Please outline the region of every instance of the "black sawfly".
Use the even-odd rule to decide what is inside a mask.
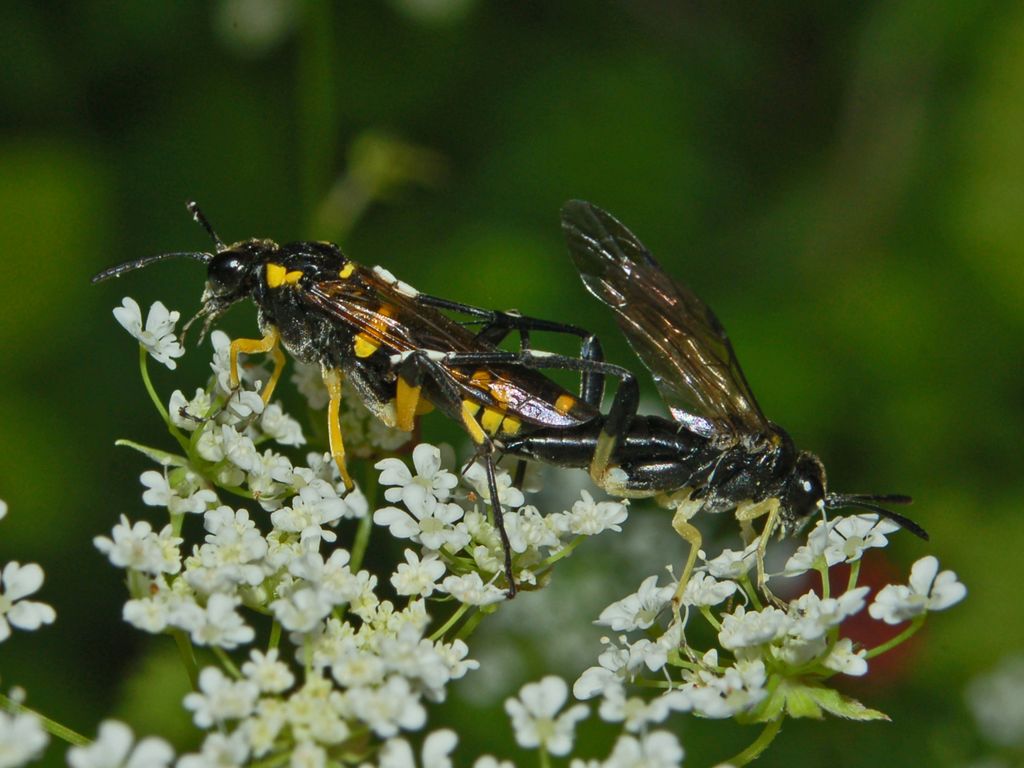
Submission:
[[[636,497],[655,496],[676,510],[673,526],[692,546],[680,583],[677,602],[694,565],[701,538],[689,519],[698,512],[735,512],[749,536],[751,521],[766,515],[758,549],[759,586],[764,587],[763,556],[770,534],[793,535],[813,516],[843,508],[858,508],[877,513],[925,540],[928,534],[918,524],[882,505],[911,503],[909,496],[837,493],[827,490],[825,467],[814,453],[798,449],[787,432],[764,415],[742,371],[726,331],[710,308],[685,286],[668,276],[645,246],[611,214],[585,201],[566,202],[561,213],[562,227],[571,256],[589,293],[613,310],[620,329],[651,374],[672,418],[619,414],[618,424],[608,427],[608,419],[558,430],[542,430],[513,438],[506,446],[511,453],[565,466],[589,467],[596,483],[610,493]]]
[[[285,358],[282,347],[299,361],[319,365],[329,394],[328,427],[330,449],[346,488],[354,487],[347,469],[339,415],[342,381],[347,378],[371,412],[387,425],[411,432],[416,417],[435,407],[464,427],[484,461],[495,520],[504,548],[505,573],[510,597],[515,593],[511,556],[496,487],[494,457],[504,440],[543,428],[559,430],[601,420],[600,407],[607,373],[627,383],[619,400],[634,400],[635,380],[627,370],[603,363],[598,339],[580,328],[514,313],[486,310],[421,293],[380,266],[369,268],[347,258],[336,245],[316,240],[278,244],[272,240],[252,238],[228,245],[223,242],[194,202],[187,209],[215,243],[214,252],[177,252],[154,255],[111,267],[92,277],[95,284],[167,259],[186,258],[204,263],[208,272],[200,309],[186,326],[203,318],[202,337],[217,319],[234,304],[249,298],[256,304],[262,339],[233,339],[230,349],[231,385],[239,386],[239,355],[270,353],[274,368],[260,395],[268,402],[282,373]],[[580,358],[529,350],[530,331],[565,333],[581,338]],[[538,371],[541,367],[581,372],[580,396],[574,395]],[[504,351],[497,346],[512,332],[519,332],[521,343],[519,352]],[[473,319],[465,323],[453,321],[445,312],[460,313]]]

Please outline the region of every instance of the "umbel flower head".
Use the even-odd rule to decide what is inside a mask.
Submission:
[[[417,739],[430,720],[430,707],[447,698],[450,684],[478,669],[466,638],[506,600],[504,550],[492,517],[490,489],[480,464],[459,471],[449,449],[425,443],[413,447],[410,460],[378,454],[402,446],[409,436],[380,426],[351,394],[345,404],[345,442],[350,456],[374,458],[371,484],[383,489],[383,501],[372,508],[362,491],[347,492],[328,453],[295,454],[309,433],[276,402],[264,403],[259,393],[267,373],[255,365],[242,371],[240,388],[232,388],[228,371],[230,340],[218,331],[211,335],[214,353],[209,380],[159,399],[144,372],[148,355],[170,367],[183,351],[172,341],[177,313],[155,305],[143,326],[138,305],[126,299],[117,318],[141,344],[144,381],[177,446],[174,451],[128,443],[157,464],[141,474],[144,505],[167,513],[167,521],[155,524],[125,515],[95,546],[127,576],[129,593],[122,616],[144,633],[174,633],[179,642],[214,648],[217,663],[189,670],[196,686],[182,703],[205,737],[198,751],[178,759],[180,768],[246,764],[413,766],[450,766],[457,736],[444,728]],[[674,606],[677,583],[654,567],[633,592],[610,603],[596,620],[615,634],[604,639],[597,659],[571,686],[577,700],[595,700],[598,717],[622,730],[605,759],[572,760],[573,766],[679,766],[685,754],[669,723],[674,717],[725,718],[764,725],[766,746],[787,717],[837,716],[865,720],[885,717],[831,688],[833,676],[867,674],[872,658],[918,630],[928,613],[949,608],[967,592],[951,571],[940,571],[933,557],[917,562],[907,585],[889,585],[874,595],[856,580],[860,560],[871,550],[884,547],[895,526],[870,514],[820,522],[772,582],[816,571],[823,586],[783,604],[770,602],[751,580],[758,542],[703,559]],[[540,510],[502,468],[496,478],[516,580],[524,592],[545,588],[553,570],[591,535],[621,532],[629,514],[625,502],[596,500],[584,490],[567,510]],[[546,756],[568,757],[576,746],[575,729],[591,706],[569,701],[569,685],[558,676],[525,685],[504,704],[518,745]],[[844,623],[865,610],[876,621],[912,624],[887,645],[864,649],[844,635]],[[123,728],[104,727],[96,751],[126,760],[144,747],[158,765],[167,753],[157,744],[133,741]],[[400,560],[384,571],[371,571],[362,561],[371,537],[390,536],[402,542]],[[312,409],[325,406],[322,388],[301,368],[295,379]],[[834,593],[829,568],[850,563],[854,574]],[[33,580],[11,571],[20,600]],[[474,764],[480,768],[509,764],[486,755]],[[695,622],[706,622],[711,631],[696,631]]]
[[[154,398],[180,451],[129,444],[158,463],[141,474],[143,503],[168,515],[164,524],[122,516],[109,535],[96,537],[95,544],[114,566],[126,571],[130,594],[122,612],[127,623],[147,633],[174,633],[194,645],[215,648],[224,663],[193,670],[197,687],[183,701],[197,727],[209,733],[198,752],[179,759],[182,766],[289,759],[318,763],[361,750],[384,765],[402,765],[413,753],[407,735],[425,727],[429,704],[446,699],[449,684],[478,668],[459,632],[506,599],[501,539],[493,523],[481,467],[458,472],[449,451],[424,443],[412,449],[412,465],[394,456],[377,461],[375,483],[384,488],[382,505],[371,511],[361,491],[346,492],[329,454],[307,453],[302,461],[286,450],[303,443],[303,431],[277,402],[262,403],[260,368],[244,369],[241,389],[230,388],[227,336],[214,331],[212,373],[205,387],[175,390],[165,408]],[[542,516],[502,469],[497,477],[518,582],[528,588],[541,588],[556,561],[566,558],[587,536],[619,531],[628,514],[624,503],[595,501],[586,493],[568,510]],[[552,695],[524,695],[520,730],[533,728],[545,748],[565,755],[571,746],[571,730],[587,708],[576,704],[557,716],[547,699],[565,701],[569,688],[554,677],[540,688]],[[177,313],[154,307],[152,325],[141,331],[141,315],[128,300],[117,314],[149,355],[164,363],[178,352],[169,342]],[[388,534],[407,544],[391,573],[374,573],[361,565],[368,538]],[[441,730],[424,741],[422,756],[443,764],[455,743]],[[359,440],[376,433],[365,427],[344,436],[352,455],[373,455]],[[107,728],[101,738],[123,752],[130,740],[120,728]],[[281,642],[267,651],[259,628],[269,618]],[[321,405],[318,391],[307,385],[312,406]],[[348,520],[358,526],[355,538],[347,529]]]
[[[700,565],[683,594],[683,611],[674,617],[668,609],[675,584],[658,584],[657,576],[646,578],[637,591],[616,601],[602,613],[599,622],[622,634],[614,640],[608,639],[596,665],[586,670],[574,684],[574,693],[581,699],[601,698],[599,712],[605,720],[638,723],[659,723],[671,712],[684,712],[707,718],[734,718],[741,722],[762,722],[775,729],[785,716],[820,718],[826,714],[861,720],[885,718],[883,714],[847,697],[829,686],[835,673],[858,676],[867,674],[870,658],[893,647],[918,629],[927,611],[946,610],[964,597],[967,591],[950,570],[939,573],[937,559],[928,555],[913,566],[909,586],[889,585],[878,592],[870,606],[869,616],[887,623],[917,621],[898,638],[876,648],[860,648],[843,635],[843,623],[867,607],[871,589],[856,585],[858,562],[868,547],[882,547],[896,527],[867,514],[820,523],[777,576],[798,576],[810,568],[819,571],[823,580],[822,592],[809,591],[782,605],[765,604],[749,578],[748,553],[728,550]],[[856,566],[845,592],[831,598],[829,567],[848,561]],[[687,643],[692,623],[699,618],[711,623],[718,645],[702,648]],[[648,692],[660,686],[664,692],[653,696]]]

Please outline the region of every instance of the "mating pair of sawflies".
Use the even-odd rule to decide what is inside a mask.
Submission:
[[[825,468],[814,454],[797,450],[788,433],[764,416],[742,372],[726,332],[711,310],[691,291],[667,276],[643,244],[613,216],[588,202],[569,201],[560,215],[569,250],[588,291],[613,310],[621,330],[653,376],[672,418],[640,414],[637,379],[629,370],[604,362],[599,338],[576,326],[508,312],[488,310],[421,293],[381,267],[368,268],[346,258],[335,244],[311,241],[280,244],[259,238],[225,245],[193,202],[188,209],[215,242],[214,252],[178,252],[155,255],[109,268],[92,278],[95,283],[173,257],[186,257],[205,263],[208,275],[200,309],[190,322],[203,318],[203,334],[231,306],[247,298],[256,304],[262,339],[234,339],[230,349],[231,381],[237,387],[239,355],[270,353],[275,367],[261,394],[268,401],[281,375],[285,350],[300,361],[319,365],[329,394],[328,429],[330,449],[346,487],[351,488],[339,418],[342,381],[347,378],[370,410],[387,425],[410,431],[417,416],[434,408],[463,425],[485,466],[495,524],[504,547],[504,572],[510,597],[516,588],[495,478],[495,458],[505,455],[566,467],[587,468],[594,482],[608,493],[629,497],[654,497],[675,511],[673,528],[692,545],[677,591],[677,603],[697,557],[701,534],[688,520],[698,512],[734,512],[750,536],[754,519],[765,517],[758,552],[760,586],[764,586],[763,555],[770,534],[794,534],[813,516],[848,506],[870,510],[925,538],[923,528],[881,505],[909,503],[906,496],[842,494],[827,491]],[[531,332],[565,333],[580,339],[579,357],[541,352],[531,347]],[[571,393],[542,372],[548,369],[572,370],[580,374],[579,393]],[[607,377],[618,381],[607,413],[602,408]],[[519,334],[518,350],[510,352],[499,345],[511,334]]]

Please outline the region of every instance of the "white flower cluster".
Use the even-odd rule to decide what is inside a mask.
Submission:
[[[13,629],[32,631],[55,621],[56,613],[50,605],[41,602],[25,599],[39,590],[43,586],[44,574],[42,567],[35,563],[20,564],[13,561],[4,565],[0,571],[0,644],[11,636]],[[0,499],[0,521],[6,516],[8,508],[6,503]]]
[[[110,536],[95,541],[114,565],[127,570],[130,595],[123,617],[135,627],[152,633],[173,631],[183,641],[214,648],[222,665],[193,671],[198,687],[184,701],[197,726],[209,732],[199,752],[179,758],[180,768],[244,764],[250,761],[317,768],[342,761],[370,768],[449,768],[457,737],[441,729],[426,736],[417,756],[407,734],[425,728],[428,704],[445,699],[448,685],[476,667],[462,636],[507,595],[504,546],[488,509],[491,495],[483,465],[475,464],[459,474],[443,449],[424,443],[412,450],[412,468],[396,457],[376,462],[385,504],[371,512],[359,491],[345,494],[330,454],[308,454],[305,467],[264,444],[302,445],[302,429],[276,404],[265,405],[258,393],[266,373],[255,366],[242,369],[242,388],[229,387],[229,338],[215,331],[213,376],[190,400],[176,390],[164,415],[181,455],[135,445],[162,467],[142,474],[145,504],[168,509],[170,522],[161,528],[123,517]],[[867,549],[884,546],[896,526],[871,514],[819,523],[777,576],[799,579],[810,570],[821,576],[822,592],[808,591],[786,604],[764,601],[748,575],[757,559],[756,542],[742,551],[727,550],[697,567],[673,611],[676,586],[651,575],[631,594],[606,607],[597,622],[617,633],[572,688],[577,699],[599,699],[598,715],[623,730],[606,759],[572,760],[571,768],[675,767],[685,754],[674,734],[656,728],[675,713],[778,724],[784,716],[821,717],[825,712],[857,720],[884,717],[828,687],[833,674],[865,675],[869,659],[908,638],[930,612],[947,608],[965,597],[966,588],[929,556],[914,565],[908,585],[889,585],[873,596],[857,582],[861,558]],[[569,510],[541,515],[502,468],[495,478],[517,586],[527,591],[544,586],[553,566],[588,536],[621,529],[628,512],[623,502],[595,501],[585,490]],[[527,685],[505,704],[520,746],[558,757],[571,754],[576,724],[590,713],[587,705],[567,705],[568,685],[557,677]],[[384,427],[349,392],[341,416],[349,457],[366,457],[401,446],[409,436]],[[118,317],[152,356],[173,367],[175,314],[154,306],[145,331],[127,299]],[[860,648],[842,634],[842,624],[868,607],[869,617],[890,625],[912,620],[910,627],[877,648]],[[360,566],[374,525],[409,545],[390,574],[376,574]],[[294,380],[315,409],[327,402],[317,370],[300,366]],[[701,649],[689,644],[690,621],[706,619],[718,643]],[[842,592],[832,596],[828,569],[842,563],[852,567]],[[132,742],[130,734],[109,726],[107,739],[123,760]],[[345,520],[359,521],[355,538],[338,547],[338,525]],[[262,509],[251,510],[223,503],[224,493],[252,500]],[[270,643],[261,649],[250,647],[269,618]],[[172,759],[158,744],[143,742],[161,766]],[[484,755],[474,768],[502,768],[512,764]],[[203,539],[186,545],[186,538],[201,518]],[[440,628],[431,631],[431,609],[445,616]],[[247,661],[236,668],[229,651],[245,652]]]
[[[49,736],[45,730],[39,717],[31,713],[21,713],[13,714],[0,710],[0,766],[20,766],[39,758],[49,742]]]
[[[674,710],[708,718],[736,717],[744,721],[776,721],[780,716],[819,717],[825,712],[849,718],[870,719],[883,716],[827,687],[827,680],[835,673],[858,676],[867,673],[869,657],[886,649],[859,648],[841,634],[841,624],[864,609],[871,589],[856,586],[856,568],[866,548],[884,547],[896,526],[871,514],[820,522],[783,568],[785,576],[799,576],[814,568],[823,576],[824,595],[809,591],[782,607],[762,604],[748,574],[755,563],[756,542],[742,552],[727,550],[697,568],[683,591],[683,612],[664,627],[657,622],[667,612],[676,588],[674,584],[658,585],[658,576],[647,577],[636,592],[607,607],[597,622],[621,633],[643,633],[636,640],[625,634],[608,639],[596,665],[586,670],[574,684],[574,693],[579,699],[602,698],[599,712],[604,721],[622,722],[625,731],[639,734],[652,724],[663,722]],[[938,561],[929,555],[914,564],[909,585],[889,585],[877,592],[868,612],[872,618],[894,624],[954,605],[967,593],[951,571],[938,572]],[[685,642],[689,622],[696,614],[706,619],[716,633],[718,646],[701,650]],[[829,597],[828,568],[839,563],[854,563],[854,575],[843,594]],[[664,688],[664,693],[653,698],[629,695],[629,685],[646,682]],[[712,610],[732,597],[723,610]]]
[[[162,526],[122,516],[109,535],[95,538],[95,545],[115,566],[126,570],[130,596],[122,613],[128,624],[150,633],[174,632],[181,641],[214,648],[223,664],[193,671],[198,686],[183,702],[198,727],[209,732],[199,752],[179,758],[181,768],[286,760],[295,765],[321,766],[339,759],[376,759],[381,767],[416,764],[405,734],[425,727],[428,704],[445,699],[448,684],[478,666],[456,634],[471,614],[507,598],[503,547],[488,513],[489,496],[482,466],[473,466],[459,477],[440,448],[423,443],[412,451],[412,469],[396,457],[377,462],[385,505],[370,514],[366,500],[357,490],[346,495],[330,455],[310,454],[304,467],[265,444],[294,446],[303,443],[300,427],[275,404],[265,406],[258,392],[263,374],[253,366],[241,370],[243,388],[230,390],[228,337],[214,331],[212,377],[190,398],[176,390],[167,408],[168,427],[181,447],[180,455],[133,444],[161,466],[141,474],[144,504],[167,509],[169,522]],[[540,587],[556,561],[571,553],[584,537],[620,528],[628,513],[623,503],[594,501],[587,493],[567,511],[543,517],[502,470],[496,476],[519,587]],[[379,575],[359,566],[374,523],[410,545],[392,573]],[[422,764],[444,767],[455,744],[454,733],[439,730],[422,742]],[[360,410],[363,433],[344,433],[349,456],[359,456],[359,434],[377,440],[388,433],[371,429],[362,404],[348,403],[348,410]],[[128,754],[131,734],[110,725],[99,737],[120,755]],[[347,519],[359,522],[356,538],[340,547],[338,525]],[[447,618],[441,629],[432,629],[428,602]],[[270,646],[255,646],[268,617],[272,623]],[[249,509],[226,503],[231,495],[252,500],[259,506]],[[245,653],[247,660],[236,669],[227,652]],[[319,395],[308,379],[303,386],[315,406]],[[544,738],[549,749],[559,749],[561,742]]]
[[[167,768],[174,760],[174,752],[170,745],[162,739],[154,737],[145,738],[136,743],[130,727],[118,721],[108,720],[100,724],[96,740],[87,746],[70,748],[67,753],[67,763],[72,768]]]
[[[121,306],[114,309],[113,313],[116,319],[128,333],[138,340],[141,346],[152,357],[172,370],[176,368],[175,358],[183,357],[185,351],[174,333],[174,328],[180,317],[180,312],[170,311],[159,301],[155,302],[149,310],[144,327],[140,307],[134,299],[125,296]]]
[[[407,568],[421,572],[428,562],[439,578],[444,569],[436,557],[441,556],[452,573],[437,587],[418,576],[421,591],[437,588],[466,604],[481,606],[503,600],[505,592],[490,582],[503,575],[504,552],[499,534],[484,510],[466,502],[470,496],[490,503],[484,468],[476,463],[462,475],[471,486],[474,494],[458,493],[456,476],[442,465],[440,449],[423,443],[412,451],[416,476],[398,459],[384,459],[376,465],[381,471],[380,483],[388,487],[384,499],[400,506],[386,506],[374,512],[374,523],[388,528],[393,537],[410,540],[423,546],[429,560],[409,562]],[[619,530],[628,513],[624,502],[595,502],[587,492],[567,511],[542,516],[535,506],[525,505],[524,492],[512,486],[510,474],[500,469],[496,474],[498,492],[513,560],[513,571],[519,586],[537,585],[555,559],[577,544],[581,537]]]
[[[226,751],[237,761],[270,757],[282,748],[281,735],[289,736],[285,743],[325,760],[329,750],[368,730],[383,740],[425,725],[424,701],[442,701],[448,683],[475,667],[464,642],[427,639],[429,619],[422,597],[441,575],[436,557],[406,552],[406,561],[391,578],[397,585],[417,584],[398,591],[411,597],[403,609],[377,595],[378,578],[368,571],[351,569],[349,552],[341,547],[321,555],[320,544],[336,540],[332,527],[343,515],[346,500],[326,491],[333,486],[310,484],[286,507],[269,514],[272,530],[264,535],[246,510],[219,505],[203,513],[205,536],[186,557],[181,552],[183,541],[169,524],[158,532],[147,523],[121,520],[109,538],[97,537],[96,544],[114,564],[127,570],[133,597],[125,605],[124,618],[145,632],[184,631],[195,644],[230,650],[251,644],[257,635],[246,614],[268,613],[288,635],[297,652],[294,665],[285,664],[277,649],[264,653],[252,650],[239,678],[230,677],[217,667],[206,667],[199,676],[199,690],[184,701],[199,728],[213,729],[200,754],[183,757],[181,766],[209,765]],[[308,668],[300,684],[294,669]]]
[[[559,756],[569,755],[573,748],[576,725],[590,714],[586,705],[575,704],[562,711],[568,697],[568,686],[560,677],[548,676],[538,682],[523,686],[517,698],[506,699],[505,708],[511,719],[517,744],[525,748],[537,748],[550,755]],[[668,732],[647,729],[643,723],[633,723],[616,741],[609,756],[604,760],[583,760],[575,758],[569,763],[571,768],[678,768],[685,754],[675,735]],[[602,706],[601,718],[615,722],[630,720],[634,707],[633,702],[620,701],[617,710],[608,698]],[[498,766],[498,761],[492,761],[487,766]],[[474,768],[483,768],[479,761]]]

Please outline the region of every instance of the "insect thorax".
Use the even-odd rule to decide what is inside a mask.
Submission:
[[[296,242],[282,245],[264,265],[260,283],[252,295],[259,311],[258,318],[261,330],[266,333],[275,328],[280,333],[282,344],[294,358],[303,362],[334,368],[340,366],[340,351],[351,349],[354,329],[312,308],[302,296],[309,286],[319,281],[334,279],[348,262],[335,245],[321,242]]]

